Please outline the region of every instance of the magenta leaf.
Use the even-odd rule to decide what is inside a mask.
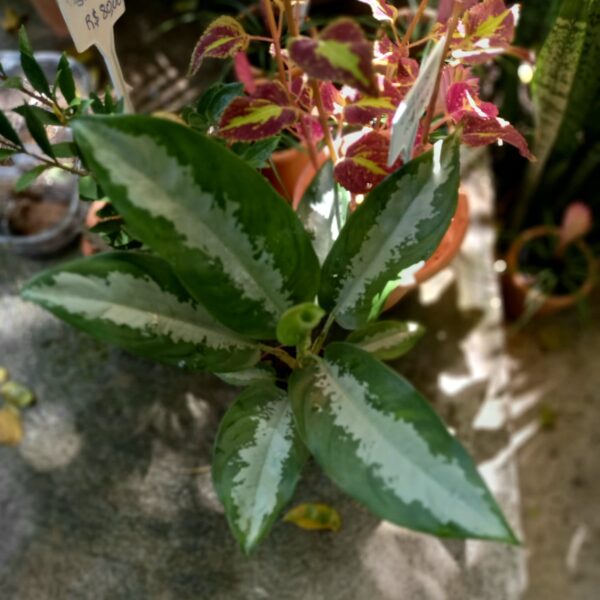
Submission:
[[[332,81],[345,84],[360,90],[367,94],[376,96],[378,91],[375,80],[372,61],[373,55],[373,45],[366,38],[361,28],[351,19],[343,18],[336,21],[325,28],[318,39],[303,37],[293,38],[289,43],[288,48],[290,56],[295,63],[306,72],[308,76],[316,79]]]
[[[296,110],[290,106],[286,92],[282,85],[277,82],[270,82],[257,85],[254,95],[238,97],[231,102],[222,115],[219,128],[219,135],[231,141],[251,142],[268,138],[278,134],[284,129],[295,124],[297,120]]]
[[[253,74],[251,65],[245,53],[243,52],[238,52],[234,58],[234,68],[236,76],[239,82],[241,82],[244,86],[245,91],[249,94],[253,94],[256,90],[256,83]]]
[[[498,108],[493,104],[488,102],[484,102],[480,99],[470,83],[464,81],[451,84],[448,89],[446,96],[446,105],[447,111],[455,122],[459,121],[466,115],[470,115],[482,118],[494,118],[498,116]]]
[[[560,230],[560,244],[563,248],[574,241],[583,237],[591,231],[593,223],[593,219],[591,210],[587,205],[582,202],[574,202],[568,206],[564,214]]]
[[[228,16],[222,16],[211,23],[200,38],[193,52],[190,64],[189,71],[190,75],[195,74],[199,69],[202,63],[205,58],[218,58],[222,59],[232,57],[238,53],[246,50],[249,43],[249,37],[244,30],[240,23],[233,18]]]
[[[336,165],[334,172],[336,180],[353,194],[366,194],[371,190],[388,175],[402,166],[400,158],[390,169],[387,165],[389,146],[389,136],[373,131],[368,133],[350,146],[346,153],[346,157]]]

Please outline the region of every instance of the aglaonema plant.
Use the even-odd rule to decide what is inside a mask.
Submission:
[[[509,48],[517,12],[498,0],[458,4],[424,39],[410,44],[421,8],[401,40],[396,28],[398,9],[384,0],[365,0],[382,26],[375,43],[351,19],[336,20],[315,36],[304,36],[290,18],[287,45],[280,38],[289,2],[279,3],[278,24],[270,1],[263,0],[277,71],[276,79],[255,79],[244,51],[255,41],[233,17],[220,18],[202,35],[192,61],[192,71],[206,58],[234,58],[241,83],[212,87],[184,117],[187,125],[164,119],[107,114],[120,110],[110,98],[77,99],[65,59],[53,87],[40,78],[31,49],[22,33],[23,70],[31,86],[0,73],[2,86],[17,87],[43,106],[23,108],[30,133],[44,155],[41,165],[65,168],[81,176],[85,198],[109,198],[110,243],[121,250],[84,259],[40,274],[25,287],[22,294],[77,328],[141,356],[188,369],[215,373],[226,382],[246,388],[223,418],[215,443],[212,478],[234,535],[247,553],[267,534],[290,499],[310,455],[337,485],[383,519],[419,531],[446,537],[517,541],[471,458],[409,381],[384,364],[409,352],[423,333],[418,324],[378,319],[390,292],[434,254],[457,209],[460,143],[479,146],[502,140],[530,156],[524,138],[499,116],[495,106],[480,99],[477,83],[468,67]],[[330,154],[294,212],[258,171],[283,135],[291,134],[309,150],[315,164],[324,147]],[[73,130],[74,140],[57,155],[43,131],[53,119]],[[3,157],[29,150],[0,112]],[[430,41],[430,51],[421,65],[409,52]]]
[[[140,116],[81,117],[72,123],[75,143],[87,166],[135,236],[150,252],[114,252],[83,259],[39,275],[24,288],[23,296],[84,331],[144,357],[192,369],[214,372],[230,383],[247,386],[223,418],[214,447],[213,480],[231,529],[247,553],[267,534],[292,496],[306,462],[310,455],[340,488],[361,502],[376,515],[404,527],[444,537],[487,539],[513,543],[517,540],[469,456],[421,395],[406,379],[383,363],[407,352],[423,332],[412,323],[377,321],[388,285],[405,270],[431,256],[448,227],[456,208],[459,179],[459,138],[453,134],[391,174],[341,223],[338,237],[319,246],[320,261],[301,219],[259,174],[220,143],[185,126],[165,120]],[[332,164],[327,163],[303,200],[305,214],[321,201],[322,190],[334,186]]]

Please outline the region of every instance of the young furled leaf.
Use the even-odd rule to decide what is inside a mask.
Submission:
[[[279,82],[274,81],[258,85],[253,95],[237,97],[228,105],[221,117],[218,134],[229,140],[247,142],[261,140],[275,136],[284,129],[293,125],[297,120],[296,110],[290,104],[285,90]]]
[[[375,131],[371,131],[348,147],[344,159],[335,166],[335,179],[348,190],[355,194],[366,194],[381,182],[388,175],[401,167],[403,161],[399,158],[392,167],[388,167],[387,162],[389,150],[389,135]]]
[[[282,509],[291,499],[308,455],[296,431],[290,404],[284,391],[267,382],[254,385],[241,394],[222,420],[215,445],[212,473],[216,491],[223,505],[231,530],[245,552],[249,553],[270,530]]]
[[[300,37],[291,39],[288,45],[290,56],[295,63],[307,73],[309,77],[343,83],[360,90],[369,95],[378,96],[378,90],[375,80],[372,61],[373,57],[373,45],[366,38],[362,29],[352,19],[342,18],[333,22],[322,31],[318,39]]]
[[[319,281],[319,265],[308,235],[290,206],[285,203],[263,176],[244,163],[218,141],[212,140],[186,127],[169,121],[139,116],[84,117],[73,124],[76,141],[91,171],[124,220],[131,235],[169,262],[180,280],[193,296],[227,327],[251,338],[274,339],[277,321],[287,309],[297,304],[314,299]]]
[[[347,343],[334,343],[327,347],[324,359],[316,358],[313,364],[293,374],[290,383],[290,396],[299,432],[315,459],[329,477],[343,490],[364,504],[379,517],[408,528],[442,537],[487,539],[516,544],[516,539],[467,452],[448,432],[426,400],[402,377],[366,352]]]
[[[420,324],[413,322],[385,321],[378,321],[367,325],[349,335],[346,341],[355,345],[379,359],[385,361],[394,360],[408,353],[424,335],[425,330]]]
[[[211,23],[200,38],[192,54],[189,70],[190,75],[196,74],[205,58],[220,58],[222,59],[232,57],[239,52],[244,52],[248,47],[250,39],[239,22],[233,18],[228,16],[222,16]]]
[[[389,294],[397,285],[405,270],[418,268],[433,254],[443,237],[456,211],[459,179],[459,141],[455,135],[437,143],[432,150],[411,161],[380,183],[351,215],[331,251],[323,267],[319,297],[321,306],[334,314],[338,323],[344,328],[353,329],[361,327],[379,315]]]
[[[21,292],[23,297],[42,306],[63,320],[103,341],[115,344],[133,353],[167,363],[199,370],[215,370],[224,371],[248,368],[257,363],[261,353],[254,344],[227,329],[212,318],[202,306],[195,302],[177,280],[168,264],[161,259],[150,255],[127,252],[103,253],[46,272],[30,281]]]
[[[280,343],[286,346],[300,346],[306,339],[310,339],[310,334],[319,324],[325,315],[325,312],[320,307],[313,303],[303,303],[288,310],[281,318],[277,327],[277,338]]]

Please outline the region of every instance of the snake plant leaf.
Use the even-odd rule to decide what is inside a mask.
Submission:
[[[96,178],[126,223],[131,234],[172,265],[176,275],[192,295],[229,328],[247,336],[263,339],[274,338],[277,321],[287,309],[302,302],[314,300],[319,281],[319,265],[309,237],[298,218],[264,178],[221,144],[183,126],[166,120],[135,116],[81,118],[74,124],[75,138]]]
[[[220,426],[215,446],[212,472],[215,489],[224,507],[231,530],[245,552],[250,552],[269,531],[283,508],[291,499],[308,455],[296,431],[290,403],[284,391],[267,382],[254,385],[243,392],[226,414]]]
[[[346,343],[334,343],[327,348],[323,359],[319,358],[311,365],[293,374],[290,383],[290,396],[299,432],[315,459],[331,479],[343,490],[365,505],[381,518],[411,529],[444,537],[487,539],[515,543],[515,537],[468,454],[456,439],[452,437],[426,400],[401,376],[365,351]]]
[[[346,341],[358,347],[383,361],[394,360],[408,353],[424,335],[425,331],[423,326],[415,322],[385,321],[378,321],[367,325],[359,330],[355,331],[348,336]]]
[[[260,352],[253,343],[232,332],[219,323],[201,306],[194,301],[175,277],[170,267],[161,258],[130,252],[114,252],[76,261],[41,274],[28,283],[22,291],[23,297],[42,306],[61,319],[103,341],[115,344],[133,353],[163,362],[200,370],[233,370],[247,368],[257,363],[260,358]]]
[[[334,166],[332,161],[326,161],[314,178],[298,205],[297,214],[311,237],[315,251],[321,263],[324,262],[347,219],[350,198],[348,192],[337,184],[334,177]]]
[[[437,142],[432,150],[409,162],[378,185],[350,217],[332,249],[323,267],[319,297],[321,307],[335,314],[338,324],[347,329],[357,329],[378,316],[389,294],[402,278],[402,271],[417,268],[431,256],[441,241],[456,211],[459,180],[459,145],[456,137],[452,136],[443,141]]]
[[[536,133],[533,150],[539,161],[530,167],[530,188],[537,183],[552,152],[556,150],[568,156],[575,150],[580,140],[585,118],[600,87],[600,77],[598,67],[600,59],[600,0],[565,0],[561,6],[559,14],[540,52],[532,85],[534,103],[536,110]]]

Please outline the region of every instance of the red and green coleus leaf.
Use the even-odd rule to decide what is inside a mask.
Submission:
[[[239,141],[250,142],[268,138],[278,134],[284,129],[295,124],[297,120],[297,112],[295,108],[289,105],[288,97],[282,85],[277,82],[268,82],[257,86],[254,94],[237,98],[232,101],[222,115],[219,128],[219,135],[231,141]]]
[[[366,194],[391,173],[400,168],[403,162],[399,158],[391,168],[387,166],[389,147],[389,136],[383,133],[372,131],[362,137],[348,148],[344,159],[336,165],[334,173],[336,180],[344,187],[354,194]]]
[[[446,95],[446,109],[451,118],[457,123],[466,115],[477,117],[484,119],[497,117],[499,112],[497,107],[492,103],[482,101],[477,94],[477,90],[467,81],[452,83],[448,89]]]
[[[522,156],[530,160],[535,160],[534,156],[529,150],[527,142],[520,132],[508,122],[498,117],[492,118],[483,118],[473,115],[465,115],[461,122],[463,128],[461,138],[463,143],[473,147],[483,146],[491,144],[495,142],[502,143],[506,143],[516,147]]]
[[[359,2],[370,5],[374,19],[381,21],[395,22],[398,15],[398,9],[384,0],[359,0]]]
[[[378,119],[385,117],[391,118],[404,95],[401,91],[392,85],[390,81],[384,79],[382,83],[383,90],[378,97],[360,95],[352,102],[346,105],[344,109],[344,117],[347,124],[354,125],[367,125]]]
[[[367,94],[376,96],[378,91],[375,79],[372,60],[373,56],[373,45],[366,38],[362,29],[351,19],[343,18],[336,21],[323,30],[320,36],[316,39],[305,37],[297,37],[290,40],[288,48],[291,59],[311,77],[316,79],[333,81],[345,84],[360,90]]]
[[[195,74],[199,69],[202,63],[205,58],[219,58],[223,59],[232,57],[240,52],[244,52],[248,47],[250,39],[248,35],[244,30],[240,23],[233,18],[228,16],[222,16],[211,23],[200,38],[193,52],[189,69],[191,75]]]
[[[518,20],[520,9],[518,4],[508,8],[503,0],[485,0],[467,10],[460,21],[452,43],[452,57],[466,63],[479,63],[484,62],[506,51],[510,46],[514,37],[516,24]]]

